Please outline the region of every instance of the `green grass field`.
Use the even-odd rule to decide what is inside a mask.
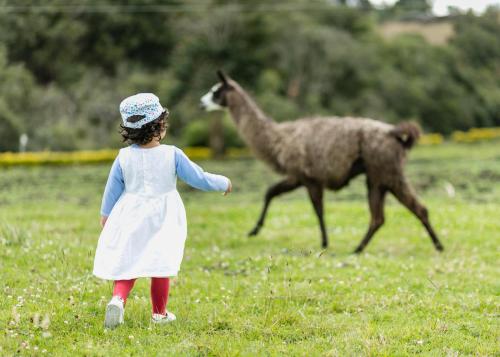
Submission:
[[[205,169],[225,174],[233,179],[234,193],[226,198],[216,193],[201,193],[179,185],[187,209],[189,233],[182,270],[172,285],[169,306],[179,320],[168,326],[150,325],[149,280],[139,280],[128,302],[124,325],[110,332],[103,329],[103,313],[111,292],[111,284],[91,276],[94,252],[100,229],[98,222],[100,201],[109,166],[32,167],[0,168],[0,267],[2,283],[0,293],[0,355],[145,355],[305,355],[448,355],[500,355],[500,258],[500,143],[477,145],[447,145],[417,148],[410,156],[407,171],[417,191],[430,210],[432,221],[446,248],[443,254],[436,253],[420,223],[391,197],[386,208],[386,223],[361,257],[351,254],[367,228],[368,216],[363,177],[357,178],[346,190],[326,195],[326,216],[331,248],[322,252],[316,218],[303,190],[274,200],[266,225],[259,236],[250,239],[245,236],[257,219],[265,187],[278,178],[254,159],[201,162]]]

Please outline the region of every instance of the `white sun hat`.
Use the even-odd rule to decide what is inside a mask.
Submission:
[[[165,110],[168,114],[168,109],[162,107],[157,96],[151,93],[138,93],[138,94],[125,98],[120,104],[119,108],[124,127],[137,129],[148,123],[153,121],[159,117]],[[135,115],[143,116],[143,118],[133,122],[126,120]]]

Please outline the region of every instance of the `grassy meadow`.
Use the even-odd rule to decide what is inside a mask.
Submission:
[[[128,301],[124,325],[110,332],[103,328],[104,310],[113,285],[92,276],[93,257],[100,229],[98,222],[100,199],[110,165],[52,166],[1,168],[0,181],[0,355],[72,355],[76,356],[143,355],[209,355],[226,356],[249,355],[371,355],[500,356],[500,218],[500,142],[485,144],[449,144],[416,148],[410,155],[407,171],[417,191],[430,210],[432,221],[446,249],[443,254],[437,253],[420,223],[391,197],[386,207],[386,223],[361,256],[351,254],[366,230],[369,218],[363,177],[358,177],[347,189],[326,195],[326,219],[331,247],[321,251],[317,220],[303,189],[277,199],[272,204],[266,224],[258,237],[247,238],[246,234],[256,221],[266,187],[278,178],[254,159],[199,162],[206,170],[225,174],[233,179],[234,193],[226,197],[216,193],[201,193],[179,184],[188,215],[188,238],[182,270],[173,282],[168,307],[179,319],[167,326],[150,325],[149,280],[138,281]]]

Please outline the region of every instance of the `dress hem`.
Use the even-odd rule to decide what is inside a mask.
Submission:
[[[127,275],[113,276],[93,273],[93,275],[97,277],[98,278],[106,280],[128,280],[140,278],[166,277],[176,277],[178,273],[178,271],[174,272],[163,272],[143,273]]]

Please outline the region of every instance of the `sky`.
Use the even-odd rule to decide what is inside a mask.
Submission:
[[[430,0],[433,4],[433,13],[439,16],[443,16],[448,14],[448,6],[454,6],[459,8],[465,10],[471,9],[478,13],[483,12],[488,6],[493,5],[500,5],[500,0]],[[372,4],[376,5],[389,4],[393,4],[398,0],[370,0]]]

